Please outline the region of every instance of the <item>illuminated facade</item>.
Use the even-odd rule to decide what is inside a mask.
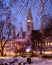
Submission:
[[[22,24],[20,22],[20,29],[16,37],[14,39],[15,34],[13,33],[12,35],[12,39],[10,41],[9,40],[5,46],[6,50],[4,51],[9,54],[11,54],[8,52],[15,52],[16,50],[16,46],[18,50],[21,46],[22,49],[22,45],[25,46],[27,42],[28,43],[30,40],[30,36],[31,32],[33,29],[33,20],[30,8],[29,8],[27,17],[26,24],[26,32],[23,32]]]
[[[28,42],[31,43],[30,36],[31,32],[34,28],[33,25],[34,27],[33,23],[34,24],[31,12],[30,8],[29,8],[26,22],[26,32],[23,32],[23,29],[21,23],[20,26],[21,24],[20,29],[18,33],[18,34],[15,39],[13,39],[14,35],[13,33],[12,38],[10,41],[9,40],[5,46],[6,49],[5,50],[6,53],[10,55],[10,53],[9,53],[10,51],[12,55],[14,51],[15,53],[16,51],[17,50],[21,48],[23,49],[24,46],[25,48],[25,46]],[[48,38],[46,42],[46,38],[45,40],[45,44],[42,45],[45,47],[45,50],[47,46],[50,50],[50,48],[48,47],[52,46],[52,42],[47,41],[49,40]],[[40,31],[42,34],[42,23],[41,25]],[[40,42],[39,44],[35,44],[36,46],[40,45]]]

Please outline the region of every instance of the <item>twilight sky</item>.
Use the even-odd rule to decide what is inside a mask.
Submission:
[[[46,14],[47,16],[51,16],[52,17],[52,0],[42,0],[44,4],[43,4],[43,6],[42,6],[42,3],[40,2],[40,0],[0,0],[3,1],[4,6],[8,7],[9,6],[11,10],[11,21],[13,24],[15,24],[17,31],[19,31],[20,28],[20,23],[22,23],[23,29],[24,31],[26,31],[26,18],[28,13],[29,6],[31,8],[32,16],[33,17],[33,22],[34,22],[34,29],[40,29],[40,25],[41,23],[40,22],[41,20],[40,20],[43,14],[41,12],[42,11],[42,7],[44,7],[44,14]],[[6,17],[5,15],[3,15],[4,11],[1,9],[1,7],[0,7],[0,16],[2,14],[3,15],[2,20],[5,20]],[[8,5],[12,3],[12,6]],[[0,20],[1,20],[1,17],[0,17]],[[10,1],[11,1],[11,2]],[[9,3],[10,2],[10,3]]]

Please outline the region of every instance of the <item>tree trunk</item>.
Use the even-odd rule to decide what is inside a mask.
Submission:
[[[1,56],[4,56],[4,47],[2,47],[1,52]]]

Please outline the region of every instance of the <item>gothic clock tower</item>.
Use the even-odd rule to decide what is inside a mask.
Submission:
[[[26,25],[26,35],[29,37],[31,33],[31,32],[33,29],[33,20],[31,10],[29,7],[27,18]]]

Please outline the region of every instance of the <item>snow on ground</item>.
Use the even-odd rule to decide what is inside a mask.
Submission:
[[[23,63],[20,65],[23,65],[24,62],[25,64],[26,65],[52,65],[52,59],[44,59],[36,57],[32,57],[31,59],[31,63],[29,64],[27,62],[27,57],[19,57],[21,56],[15,58],[15,59],[14,58],[0,58],[0,62],[1,60],[2,59],[3,65],[5,63],[9,64],[9,62],[11,62],[15,61],[15,64],[14,62],[12,65],[14,64],[15,65],[19,65],[19,63]],[[14,60],[17,59],[16,60],[18,61],[16,61]]]

